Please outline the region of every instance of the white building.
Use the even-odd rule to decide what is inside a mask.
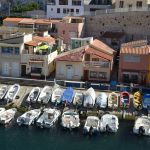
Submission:
[[[49,0],[47,4],[47,18],[62,18],[66,16],[82,16],[84,13],[84,0]]]

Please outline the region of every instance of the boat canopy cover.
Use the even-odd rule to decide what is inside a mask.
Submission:
[[[74,96],[74,91],[72,87],[68,87],[64,92],[61,98],[62,102],[66,101],[67,102],[71,103]]]

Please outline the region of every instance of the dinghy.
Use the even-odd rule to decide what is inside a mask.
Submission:
[[[62,96],[61,97],[61,102],[63,103],[70,104],[72,101],[74,96],[74,92],[73,88],[69,87],[64,91],[64,92]]]
[[[143,109],[142,108],[142,97],[140,91],[138,91],[134,93],[133,102],[134,108],[138,109],[139,110]]]
[[[106,108],[107,106],[107,94],[103,92],[99,94],[96,99],[96,106],[102,108]]]
[[[61,112],[58,110],[56,109],[46,108],[42,111],[45,111],[43,113],[36,122],[36,125],[42,128],[44,127],[45,128],[49,128],[53,126],[56,122],[57,121],[59,116],[60,116]]]
[[[119,124],[118,119],[118,117],[114,115],[108,114],[106,114],[101,117],[100,130],[102,132],[113,132],[113,133],[117,132]]]
[[[52,94],[51,101],[53,103],[59,104],[61,101],[61,96],[63,95],[64,89],[60,88],[59,84],[58,86],[57,84],[54,88],[54,90]]]
[[[5,85],[1,87],[0,90],[0,100],[2,100],[5,96],[8,90],[8,87]]]
[[[113,92],[109,94],[108,99],[108,108],[113,108],[114,109],[118,108],[118,94],[114,92]]]
[[[73,110],[69,110],[65,111],[62,115],[61,122],[62,127],[70,129],[78,128],[80,125],[80,123],[79,114]]]
[[[94,89],[92,87],[90,88],[85,92],[84,97],[84,101],[83,105],[84,107],[88,107],[92,108],[95,104],[95,100],[96,96]]]
[[[125,108],[129,108],[130,104],[130,96],[128,92],[126,91],[122,92],[120,94],[120,107]]]
[[[31,126],[29,125],[34,124],[34,121],[38,118],[41,113],[41,110],[39,109],[33,109],[35,110],[31,110],[25,113],[19,117],[18,116],[17,121],[18,125],[26,125]]]
[[[11,108],[13,109],[9,109],[0,114],[0,123],[2,124],[6,124],[10,123],[13,118],[14,120],[15,113],[16,115],[17,109],[15,108]]]
[[[84,94],[81,92],[76,92],[74,97],[73,104],[73,105],[80,106],[82,105],[84,98]]]
[[[37,101],[39,102],[37,103],[42,103],[47,104],[49,101],[51,97],[52,93],[52,88],[48,87],[50,86],[45,86],[42,90]]]
[[[38,87],[34,87],[31,91],[26,101],[29,103],[31,102],[32,103],[36,103],[37,100],[39,96],[40,92],[40,88]]]
[[[19,84],[15,84],[11,86],[7,93],[5,97],[5,100],[8,102],[6,103],[13,102],[14,101],[20,89],[20,85]]]
[[[146,116],[140,116],[142,117],[138,117],[135,122],[133,129],[133,133],[140,135],[143,135],[150,136],[150,118]]]
[[[83,131],[84,134],[88,134],[92,135],[93,134],[97,134],[99,132],[100,126],[100,119],[98,117],[94,116],[88,116],[85,123]]]

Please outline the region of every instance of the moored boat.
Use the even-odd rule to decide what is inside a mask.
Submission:
[[[113,132],[113,133],[117,132],[119,124],[118,119],[118,117],[114,115],[108,114],[106,114],[101,117],[100,130],[102,132]]]
[[[150,118],[146,116],[140,116],[142,117],[138,117],[135,121],[135,123],[133,129],[133,133],[140,135],[145,135],[150,136]]]
[[[82,105],[84,98],[84,94],[81,92],[76,92],[74,96],[73,103],[73,105],[80,106]]]
[[[90,108],[94,107],[95,103],[96,94],[95,93],[94,89],[92,87],[90,88],[86,91],[84,95],[84,99],[83,106],[86,107],[90,107]]]
[[[42,89],[37,101],[38,103],[42,103],[47,104],[49,101],[51,97],[52,93],[52,88],[48,87],[50,86],[46,86]]]
[[[5,85],[1,87],[0,90],[0,100],[2,100],[5,96],[8,90],[8,87]]]
[[[10,123],[13,118],[14,120],[15,113],[16,115],[17,109],[16,108],[12,108],[12,109],[5,110],[4,112],[0,114],[0,123],[2,124],[6,124]]]
[[[79,115],[76,111],[72,110],[68,110],[66,111],[62,114],[61,123],[62,127],[70,129],[78,128],[80,126],[80,122]]]
[[[5,100],[8,102],[6,103],[10,102],[13,102],[15,99],[20,89],[20,85],[19,84],[15,84],[11,86],[8,91],[6,95],[5,96]]]
[[[102,108],[106,108],[107,106],[107,94],[103,92],[102,92],[97,96],[96,101],[96,106]]]
[[[61,112],[58,110],[56,109],[46,108],[42,111],[45,111],[43,113],[36,122],[36,125],[42,128],[44,127],[45,128],[49,128],[53,126],[56,122],[57,121],[59,116],[60,116]]]
[[[126,91],[124,91],[120,93],[120,107],[123,108],[129,108],[130,106],[130,94]]]
[[[113,108],[114,109],[118,108],[118,94],[114,92],[113,92],[109,94],[108,99],[108,108]]]
[[[34,121],[38,118],[41,113],[41,110],[39,109],[35,109],[31,110],[25,113],[19,117],[18,116],[17,121],[18,125],[26,125],[31,126],[29,125],[34,124]]]
[[[88,134],[92,135],[93,134],[97,134],[100,130],[100,119],[98,117],[94,116],[88,116],[85,123],[83,131],[84,134]]]
[[[29,94],[29,95],[26,101],[29,103],[31,102],[32,103],[36,103],[37,100],[40,94],[40,90],[41,91],[39,87],[34,87]]]
[[[138,91],[134,93],[133,102],[134,107],[139,110],[140,109],[142,109],[142,97],[140,91]]]

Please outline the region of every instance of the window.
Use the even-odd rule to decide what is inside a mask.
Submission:
[[[99,61],[99,58],[92,58],[92,61]]]
[[[51,8],[51,11],[53,11],[53,8]]]
[[[13,54],[13,48],[11,47],[2,47],[2,53],[5,54]]]
[[[72,5],[79,6],[81,6],[81,1],[76,0],[72,0]]]
[[[68,5],[68,0],[59,0],[59,5]]]
[[[76,14],[79,14],[79,9],[76,9]]]
[[[65,30],[63,30],[63,34],[65,34]]]
[[[128,82],[126,83],[130,82],[129,74],[123,74],[123,82]]]
[[[90,78],[99,79],[107,79],[107,73],[106,72],[102,72],[90,71]]]
[[[18,55],[20,51],[19,52],[19,47],[15,47],[15,54],[17,54]]]
[[[66,14],[67,12],[67,10],[65,9],[63,9],[63,13]]]
[[[141,8],[142,6],[142,1],[137,1],[136,6],[137,8]]]
[[[60,13],[60,8],[57,8],[57,13]]]
[[[31,67],[31,73],[37,73],[41,74],[42,72],[42,68],[37,68]]]
[[[128,62],[139,63],[140,61],[140,56],[136,55],[133,55],[129,54],[131,55],[126,54],[125,56],[124,54],[124,62]]]
[[[71,9],[71,13],[75,12],[74,11],[74,9]]]
[[[124,4],[124,1],[120,1],[119,6],[119,8],[123,8]]]

